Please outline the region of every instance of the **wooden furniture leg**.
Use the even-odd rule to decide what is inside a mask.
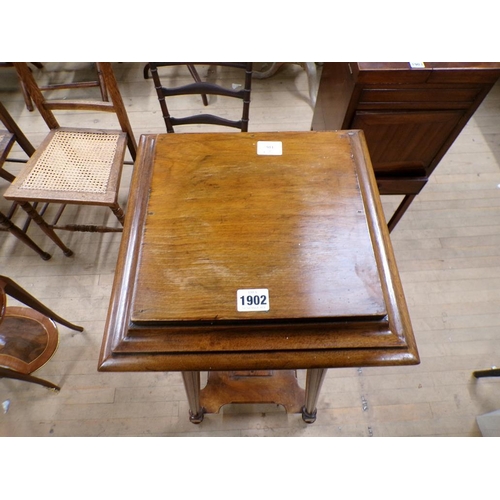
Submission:
[[[500,369],[498,368],[490,368],[492,369],[484,370],[473,371],[473,375],[475,378],[490,377],[496,377],[500,376]]]
[[[307,423],[314,423],[317,415],[317,402],[319,397],[319,393],[325,377],[327,369],[308,369],[306,379],[306,401],[305,405],[302,409],[302,419]]]
[[[391,232],[401,218],[412,202],[416,197],[416,195],[406,195],[396,210],[388,223],[389,232]]]
[[[190,417],[189,418],[191,423],[197,424],[202,423],[204,416],[204,410],[200,404],[200,371],[190,371],[188,372],[182,372],[182,375],[190,409],[189,412]]]
[[[46,380],[35,377],[29,374],[25,374],[14,371],[7,368],[0,367],[0,378],[7,378],[29,382],[37,384],[53,390],[56,392],[60,392],[60,387]]]
[[[70,329],[77,331],[83,331],[83,327],[71,323],[60,316],[46,306],[14,281],[6,276],[0,276],[0,284],[5,293],[22,303],[58,323]]]
[[[68,257],[72,256],[74,254],[73,251],[66,246],[53,230],[40,215],[30,203],[23,201],[19,201],[18,204],[28,215],[52,241],[62,250],[64,255]]]
[[[0,121],[2,122],[9,132],[13,133],[18,143],[28,156],[31,156],[35,151],[34,147],[27,138],[13,119],[1,102],[0,103]]]
[[[51,257],[51,255],[44,251],[24,232],[20,228],[13,224],[11,220],[2,213],[0,211],[0,226],[12,234],[36,252],[44,260],[49,260]]]

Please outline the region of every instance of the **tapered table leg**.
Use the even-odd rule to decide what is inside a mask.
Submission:
[[[305,405],[302,409],[302,418],[305,423],[315,423],[317,412],[317,404],[321,387],[328,369],[308,369],[307,371],[306,382]]]
[[[202,422],[204,417],[204,411],[200,404],[200,371],[189,371],[187,372],[182,372],[182,375],[186,393],[188,398],[190,421],[195,424],[198,424]]]

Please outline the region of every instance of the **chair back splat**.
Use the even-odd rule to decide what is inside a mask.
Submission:
[[[136,159],[137,145],[125,107],[110,63],[96,63],[108,94],[109,101],[73,99],[48,99],[40,89],[32,72],[25,63],[13,63],[21,80],[50,130],[49,134],[40,145],[5,193],[5,197],[20,204],[28,202],[60,203],[63,209],[67,204],[82,205],[105,206],[110,208],[120,223],[120,227],[102,226],[91,224],[75,224],[57,225],[63,210],[58,211],[49,226],[54,229],[62,229],[74,231],[107,232],[121,232],[125,215],[118,203],[118,193],[127,144],[132,160]],[[114,113],[120,126],[121,130],[70,128],[61,127],[55,113],[63,110]]]
[[[173,133],[175,126],[182,125],[208,124],[236,128],[243,132],[248,132],[249,113],[252,75],[252,63],[182,63],[150,62],[149,66],[168,133]],[[242,100],[242,110],[241,117],[237,119],[232,119],[209,113],[203,113],[181,117],[172,116],[167,105],[167,99],[182,95],[201,95],[204,99],[204,104],[207,105],[206,96],[214,95],[238,99]],[[219,67],[229,67],[242,71],[241,88],[237,86],[235,88],[201,80],[195,68],[199,64],[207,65],[214,68]],[[162,67],[186,65],[195,81],[189,84],[173,87],[165,85],[165,77],[162,83],[158,69]]]

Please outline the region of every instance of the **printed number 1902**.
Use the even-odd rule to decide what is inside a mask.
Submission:
[[[243,289],[237,291],[237,311],[269,311],[269,293],[268,289]]]

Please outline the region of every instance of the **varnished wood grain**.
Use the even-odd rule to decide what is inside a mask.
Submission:
[[[281,318],[338,318],[354,316],[385,316],[385,310],[371,242],[366,229],[364,208],[350,154],[351,142],[348,136],[335,136],[329,145],[330,134],[313,134],[309,137],[291,134],[247,134],[242,137],[231,134],[162,136],[158,138],[142,246],[138,264],[141,271],[137,281],[132,321],[197,321]],[[269,314],[260,312],[239,313],[236,309],[236,290],[255,288],[269,289],[271,308]],[[283,156],[257,156],[257,141],[281,140],[284,151]]]

